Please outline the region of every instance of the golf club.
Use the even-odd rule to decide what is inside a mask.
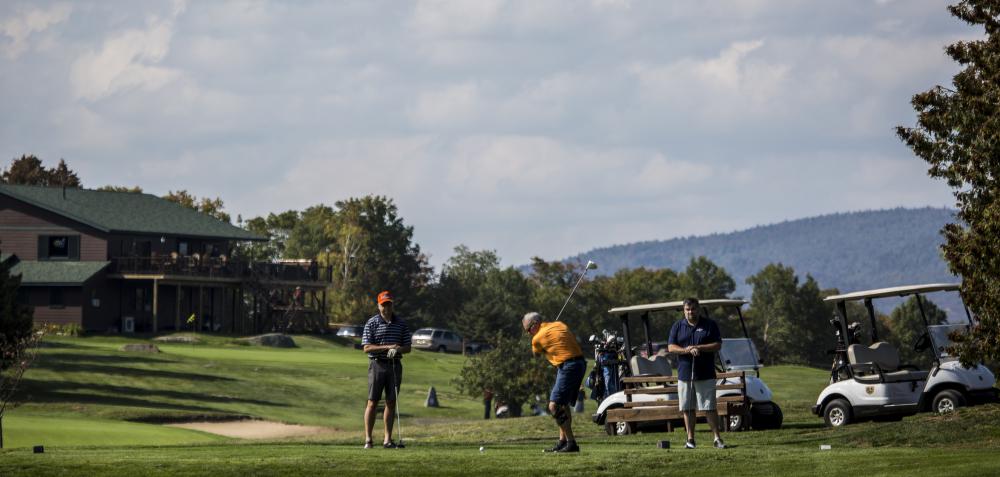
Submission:
[[[399,411],[399,387],[397,384],[395,369],[395,362],[391,363],[390,364],[392,372],[392,380],[395,392],[395,411],[396,423],[398,434],[398,439],[397,448],[405,448],[402,436],[402,430],[401,419]]]
[[[597,265],[595,262],[588,260],[584,270],[576,284],[574,286],[561,309],[554,320],[558,322],[562,313],[565,309],[573,295],[582,282],[588,271],[593,269],[597,269]]]

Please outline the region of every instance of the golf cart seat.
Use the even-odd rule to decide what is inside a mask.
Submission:
[[[880,370],[884,381],[889,383],[896,382],[923,381],[927,379],[928,371],[906,370],[899,370],[899,355],[894,346],[887,342],[877,342],[869,346],[854,344],[849,346],[847,351],[850,364],[858,369],[864,366],[869,366],[873,365]]]
[[[630,361],[630,365],[633,376],[672,376],[672,368],[666,356],[658,354],[651,358],[647,358],[636,355]]]

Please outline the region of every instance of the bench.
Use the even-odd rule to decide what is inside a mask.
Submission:
[[[676,420],[683,420],[683,414],[679,409],[677,397],[677,376],[650,375],[646,376],[627,377],[622,379],[626,401],[623,408],[608,409],[606,422],[611,423],[627,422],[632,423],[665,421],[668,433],[672,431]],[[743,416],[743,422],[749,422],[750,402],[746,392],[745,371],[717,373],[716,378],[724,381],[716,386],[716,391],[734,391],[729,395],[716,397],[716,411],[720,417],[719,424],[720,430],[724,431],[728,429],[728,416],[737,415]],[[654,396],[654,400],[635,401],[632,397],[639,395]],[[704,417],[706,412],[696,411],[696,417]],[[668,399],[668,395],[674,395],[672,399]],[[737,382],[734,378],[740,378]]]

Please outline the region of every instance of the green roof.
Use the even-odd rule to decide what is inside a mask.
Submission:
[[[97,273],[106,267],[110,262],[106,261],[87,261],[83,262],[71,261],[20,261],[10,269],[11,276],[21,275],[21,284],[30,286],[53,285],[81,285]]]
[[[262,241],[266,238],[217,219],[207,214],[188,208],[153,195],[140,193],[101,191],[75,188],[47,187],[0,184],[0,193],[71,219],[108,233],[130,233]]]

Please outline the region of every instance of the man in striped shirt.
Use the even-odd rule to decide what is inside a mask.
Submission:
[[[372,434],[375,418],[376,407],[384,391],[386,403],[383,416],[384,428],[383,448],[395,448],[396,444],[391,439],[397,393],[401,383],[402,371],[401,359],[403,354],[411,352],[411,332],[405,321],[393,313],[393,299],[389,291],[382,291],[377,298],[379,313],[369,319],[365,324],[362,337],[363,350],[369,356],[368,385],[368,399],[365,414],[365,449],[373,447]]]

